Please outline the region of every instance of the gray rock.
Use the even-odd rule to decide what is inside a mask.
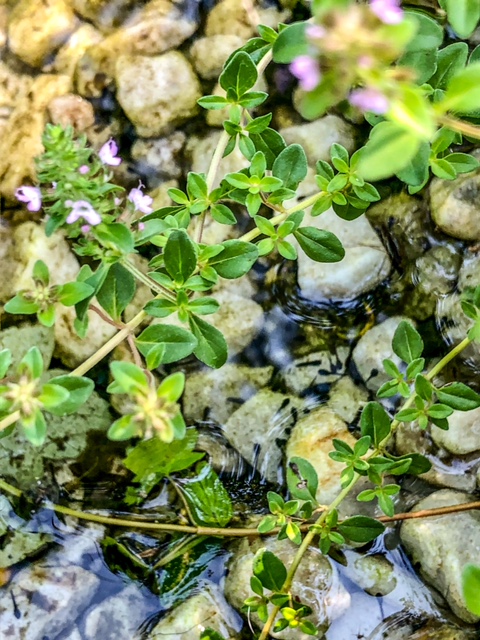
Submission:
[[[280,133],[288,144],[299,144],[304,148],[309,165],[314,167],[318,160],[330,161],[330,148],[333,143],[337,143],[343,146],[351,153],[354,149],[354,128],[336,115],[328,115],[312,122],[292,126],[280,129]]]
[[[220,424],[225,423],[241,404],[253,396],[260,389],[267,385],[273,374],[273,367],[252,368],[247,366],[232,364],[227,364],[219,370],[203,370],[187,377],[184,393],[182,397],[183,413],[186,419],[201,421],[205,419],[211,419]]]
[[[197,39],[193,44],[189,52],[194,67],[199,76],[205,79],[217,79],[221,72],[224,64],[227,59],[235,50],[240,48],[244,44],[244,40],[239,36],[231,34],[225,35],[216,35]]]
[[[201,633],[206,627],[210,627],[225,637],[234,640],[238,638],[243,623],[237,613],[229,606],[217,585],[209,583],[203,585],[200,593],[193,595],[163,617],[150,633],[146,640],[160,640],[167,637],[171,640],[198,640]]]
[[[0,332],[0,349],[10,349],[12,356],[12,366],[15,369],[28,350],[32,347],[36,346],[42,354],[45,371],[49,366],[52,358],[54,347],[54,330],[50,327],[45,327],[39,324],[32,325],[28,324],[22,324],[17,326],[13,326]]]
[[[168,178],[179,178],[182,174],[181,156],[186,140],[186,136],[182,131],[177,131],[167,137],[154,139],[137,139],[134,143],[131,151],[133,159],[145,166],[150,170],[154,170],[156,174]]]
[[[45,0],[39,3],[33,3],[29,0],[21,0],[14,8],[11,13],[8,26],[8,42],[10,50],[26,63],[34,67],[41,67],[47,57],[53,53],[69,36],[74,30],[77,25],[77,19],[69,3],[65,0]]]
[[[299,247],[298,252],[298,266],[297,279],[302,296],[314,301],[330,298],[354,298],[377,287],[388,275],[391,267],[389,258],[381,242],[366,218],[363,216],[352,221],[346,221],[338,217],[330,208],[320,216],[314,217],[307,213],[304,219],[304,226],[312,226],[330,231],[339,238],[345,249],[345,257],[339,263],[320,263],[310,259]]]
[[[480,253],[473,253],[469,254],[467,253],[464,258],[459,274],[458,285],[459,290],[462,291],[469,287],[473,287],[474,288],[480,285]]]
[[[181,53],[173,51],[157,56],[123,55],[118,57],[116,65],[117,98],[127,116],[134,125],[140,137],[155,137],[165,132],[170,128],[187,120],[198,114],[197,100],[202,94],[198,79],[189,63]]]
[[[402,366],[399,358],[393,353],[392,344],[392,340],[399,323],[403,320],[411,321],[410,319],[400,316],[394,316],[375,326],[364,334],[358,342],[353,351],[353,361],[359,373],[366,385],[369,389],[376,392],[390,378],[383,369],[383,359],[391,359],[398,367]]]
[[[103,36],[92,24],[84,23],[77,29],[72,34],[69,39],[59,50],[54,60],[53,67],[57,73],[66,75],[73,79],[77,65],[87,50],[88,49],[102,40]],[[80,85],[80,78],[77,78],[75,83]]]
[[[368,637],[368,640],[475,640],[476,632],[471,630],[462,629],[455,625],[447,623],[435,618],[426,619],[424,615],[420,616],[412,616],[407,613],[400,612],[387,617]]]
[[[465,564],[478,562],[478,549],[480,545],[480,513],[473,511],[406,521],[401,526],[401,540],[414,562],[419,564],[422,576],[443,595],[455,614],[465,622],[477,622],[479,618],[467,610],[462,593],[462,571]],[[474,496],[449,490],[441,490],[418,502],[412,511],[456,505],[475,500]]]
[[[437,445],[456,455],[465,455],[480,450],[480,407],[474,410],[465,412],[461,411],[456,411],[448,418],[449,426],[448,430],[439,429],[438,427],[432,426],[431,431],[432,438]]]
[[[95,605],[91,609],[84,617],[84,640],[131,640],[136,637],[141,625],[153,611],[152,603],[135,583],[131,583],[125,589]]]
[[[461,342],[466,336],[469,330],[473,325],[473,321],[464,314],[461,305],[461,296],[457,291],[438,299],[436,307],[436,320],[445,341],[448,345],[454,346]],[[473,342],[457,356],[460,360],[465,362],[474,369],[478,369],[480,365],[480,343]]]
[[[73,613],[83,610],[92,599],[99,584],[99,580],[96,575],[78,566],[60,567],[36,564],[22,569],[8,586],[0,591],[0,638],[18,638],[24,640],[40,640],[47,637],[54,638],[71,626]]]
[[[349,353],[348,347],[341,347],[334,353],[327,351],[315,352],[303,357],[296,359],[280,371],[280,376],[288,391],[295,394],[300,394],[306,390],[321,384],[330,383],[339,379],[345,373],[345,363]]]
[[[338,580],[335,568],[319,550],[311,546],[306,552],[295,576],[291,591],[303,603],[312,608],[313,612],[308,618],[324,633],[330,622],[342,614],[350,605],[350,597],[344,586]],[[250,581],[254,556],[260,549],[265,548],[274,553],[289,567],[297,547],[288,540],[279,541],[271,537],[264,540],[254,539],[244,539],[236,546],[225,582],[225,594],[227,599],[235,608],[240,609],[245,599],[254,595],[250,587]],[[303,633],[298,629],[288,629],[278,633],[271,633],[272,637],[287,640],[307,640],[312,637]],[[256,628],[262,628],[262,624],[255,613],[250,613],[249,618]]]
[[[304,403],[301,399],[264,389],[260,391],[246,402],[232,414],[223,427],[225,436],[247,461],[258,468],[270,481],[277,482],[281,473],[281,463],[282,455],[281,444],[286,438],[297,419],[299,410],[303,407]]]
[[[330,390],[327,405],[341,418],[348,423],[352,423],[359,412],[368,400],[368,393],[365,388],[358,385],[348,376],[343,376],[333,384]]]
[[[464,240],[476,241],[480,240],[480,221],[478,215],[478,195],[480,187],[480,176],[476,173],[461,176],[454,181],[445,181],[435,178],[430,185],[430,198],[431,216],[436,225],[447,235]]]
[[[0,440],[0,473],[15,480],[16,485],[23,489],[32,489],[37,484],[47,479],[46,470],[50,465],[76,458],[86,449],[88,433],[97,431],[106,433],[112,421],[109,409],[108,403],[94,391],[88,401],[74,414],[66,416],[55,416],[46,413],[47,431],[46,440],[42,446],[36,447],[30,444],[25,438],[20,428],[16,428],[11,435]],[[64,370],[53,370],[49,372],[49,377],[66,374]]]

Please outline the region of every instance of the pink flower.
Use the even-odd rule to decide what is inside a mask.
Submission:
[[[401,0],[371,0],[370,7],[373,12],[380,20],[386,24],[399,24],[403,19],[403,12],[400,6],[401,4]]]
[[[98,154],[100,159],[103,164],[114,166],[118,166],[121,162],[121,158],[117,157],[116,155],[118,152],[118,147],[115,141],[111,137],[101,148]]]
[[[369,111],[377,115],[381,115],[387,112],[389,108],[389,103],[385,95],[375,89],[364,88],[366,89],[359,89],[352,91],[349,97],[350,104],[364,112]]]
[[[101,216],[95,211],[89,202],[82,200],[75,201],[67,200],[64,205],[73,208],[65,221],[69,224],[76,222],[81,218],[86,221],[89,225],[94,226],[100,224],[102,220]]]
[[[313,24],[306,26],[306,33],[307,37],[312,39],[313,40],[322,39],[326,34],[326,30],[323,26],[314,24]]]
[[[90,171],[90,168],[86,165],[81,165],[78,170],[80,174],[84,175]]]
[[[318,61],[312,57],[307,55],[301,55],[292,61],[289,68],[291,72],[299,81],[301,88],[307,91],[312,91],[319,83],[321,75]]]
[[[83,225],[82,225],[80,229],[83,234],[86,235],[88,234],[91,228],[91,226],[87,224]]]
[[[139,222],[137,227],[140,232],[144,230],[145,228],[145,223],[141,222]]]
[[[131,202],[132,202],[136,210],[142,212],[143,214],[147,214],[151,213],[154,209],[150,206],[153,201],[152,197],[144,194],[141,189],[143,185],[140,183],[138,188],[133,188],[130,192],[127,198]]]
[[[21,202],[27,203],[27,209],[32,212],[36,212],[40,210],[42,205],[41,192],[38,187],[26,186],[21,186],[15,190],[15,195],[17,199]]]

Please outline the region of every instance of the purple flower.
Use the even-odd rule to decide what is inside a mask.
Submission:
[[[121,162],[121,158],[117,157],[118,147],[114,140],[111,137],[101,148],[98,154],[100,159],[103,164],[114,166],[118,166]]]
[[[15,195],[17,199],[21,202],[27,203],[27,209],[32,212],[36,212],[40,210],[42,205],[41,192],[38,187],[26,186],[21,186],[15,190]]]
[[[145,223],[141,222],[139,222],[137,228],[139,232],[143,231],[145,228]]]
[[[299,81],[301,88],[307,91],[312,91],[319,83],[321,75],[318,61],[311,56],[303,55],[293,60],[289,67],[291,72]]]
[[[381,115],[387,112],[389,108],[389,103],[385,95],[375,89],[364,88],[366,89],[356,89],[350,93],[349,100],[352,105],[364,112],[369,111],[377,115]]]
[[[314,40],[318,39],[322,39],[326,34],[326,30],[323,26],[314,24],[312,24],[306,27],[306,36]]]
[[[387,24],[397,24],[403,21],[403,12],[400,6],[401,4],[401,0],[371,0],[370,7],[373,12],[381,21]]]
[[[83,225],[82,225],[80,229],[83,234],[86,235],[88,234],[91,228],[91,226],[87,224]]]
[[[141,189],[143,185],[140,183],[138,188],[132,188],[127,198],[131,202],[132,202],[136,210],[142,212],[143,214],[147,214],[151,213],[154,209],[150,206],[153,201],[152,197],[144,194]]]
[[[82,200],[75,201],[67,200],[64,205],[72,208],[72,210],[65,221],[69,224],[76,222],[81,218],[87,222],[90,226],[96,226],[102,222],[102,218],[93,208],[89,202]]]
[[[81,165],[78,170],[80,174],[84,175],[90,171],[90,168],[86,165]]]

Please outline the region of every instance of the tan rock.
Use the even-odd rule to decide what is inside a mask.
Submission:
[[[189,140],[186,147],[186,155],[190,162],[190,169],[195,172],[200,173],[207,173],[213,155],[222,132],[216,131],[211,131],[204,137],[196,136],[192,136]],[[228,173],[233,172],[237,172],[249,165],[248,161],[241,153],[237,147],[233,152],[221,160],[214,185],[215,188],[220,184],[222,177]]]
[[[331,409],[322,405],[301,418],[294,428],[287,444],[286,453],[287,459],[294,457],[301,457],[310,462],[316,470],[319,481],[316,499],[322,504],[329,504],[341,491],[340,475],[346,465],[332,460],[328,454],[334,450],[332,442],[333,438],[341,439],[353,448],[356,441],[348,430],[345,422]]]
[[[98,43],[102,40],[102,34],[90,24],[82,24],[70,37],[68,41],[61,47],[56,56],[53,66],[54,70],[58,73],[68,75],[73,78],[78,62],[82,57],[88,48]]]
[[[255,21],[257,17],[256,13],[252,11],[253,7],[251,1],[237,0],[222,0],[213,7],[209,13],[205,29],[206,36],[210,36],[232,34],[245,40],[253,36],[255,31]]]
[[[177,47],[185,40],[193,34],[197,28],[197,22],[191,19],[176,5],[169,0],[152,0],[137,12],[121,27],[88,50],[79,63],[77,70],[78,89],[81,94],[87,96],[99,96],[104,87],[111,84],[115,75],[115,66],[119,55],[136,55],[155,56]]]
[[[445,233],[455,238],[472,241],[480,241],[480,224],[478,214],[477,196],[480,183],[480,175],[477,173],[461,176],[454,181],[446,181],[435,178],[430,185],[430,196],[431,216],[436,225]]]
[[[95,121],[95,116],[92,104],[78,95],[72,94],[67,94],[62,96],[58,96],[53,99],[48,106],[51,121],[64,127],[71,126],[80,132],[84,131],[89,127],[93,125]]]
[[[25,74],[20,74],[16,73],[5,63],[0,61],[0,128],[4,127],[16,105],[24,99],[33,81],[31,77]]]
[[[69,36],[74,30],[77,24],[77,19],[67,0],[42,0],[42,2],[33,2],[29,0],[20,0],[11,13],[8,26],[8,38],[10,50],[22,60],[33,67],[41,67],[47,57],[53,53]]]
[[[0,51],[2,51],[6,44],[7,40],[7,36],[8,14],[8,8],[5,6],[0,4]]]
[[[26,182],[31,182],[35,180],[35,174],[34,158],[43,151],[41,139],[44,128],[47,121],[47,107],[55,97],[64,95],[70,91],[71,83],[69,76],[46,74],[35,78],[28,93],[17,104],[8,121],[8,125],[5,132],[0,141],[0,193],[8,199],[13,199],[15,189]]]
[[[152,57],[128,55],[123,55],[118,58],[116,66],[117,99],[140,136],[151,137],[162,134],[170,128],[191,118],[198,113],[197,101],[201,94],[200,84],[190,64],[181,53],[174,51]]]
[[[207,79],[217,79],[221,72],[224,64],[227,59],[233,52],[244,44],[244,40],[237,35],[229,34],[225,35],[218,35],[196,39],[190,50],[190,54],[194,68],[201,77]]]
[[[130,11],[138,4],[138,0],[70,0],[75,11],[84,18],[92,22],[97,28],[108,31],[118,26],[127,16]]]

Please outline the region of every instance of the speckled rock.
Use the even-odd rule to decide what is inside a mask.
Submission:
[[[35,180],[35,174],[34,158],[43,151],[41,138],[47,119],[46,111],[53,98],[70,92],[72,82],[68,76],[44,74],[35,78],[28,93],[17,103],[0,140],[0,194],[13,201],[15,189],[21,185]]]
[[[478,549],[480,545],[480,513],[473,511],[434,517],[422,520],[410,520],[403,523],[401,529],[401,541],[415,562],[419,564],[422,576],[443,595],[455,614],[466,622],[475,622],[479,619],[467,610],[462,593],[461,576],[463,567],[468,563],[476,563],[478,559]],[[413,511],[456,505],[475,500],[474,496],[449,490],[441,490],[418,502]],[[452,535],[452,532],[462,532],[458,535]]]
[[[463,629],[454,624],[450,624],[434,618],[426,619],[424,615],[410,615],[402,611],[387,617],[380,625],[378,625],[370,636],[368,640],[476,640],[476,631],[469,629]]]
[[[356,440],[348,430],[345,422],[329,407],[321,406],[300,417],[291,434],[286,447],[286,454],[287,460],[296,457],[301,457],[309,461],[315,469],[319,479],[319,483],[316,498],[320,504],[329,504],[338,494],[341,490],[340,475],[345,465],[332,460],[328,454],[334,450],[332,442],[333,438],[341,439],[351,446],[355,445]]]
[[[308,212],[305,216],[303,225],[328,230],[335,234],[341,241],[345,249],[345,257],[339,263],[320,263],[310,259],[299,247],[297,279],[302,297],[315,301],[330,298],[354,298],[377,287],[389,274],[391,266],[386,250],[366,218],[362,216],[352,221],[346,221],[338,217],[330,208],[320,216],[312,217]]]
[[[297,359],[280,371],[281,378],[289,392],[296,394],[300,394],[319,385],[330,383],[339,379],[345,371],[345,363],[349,353],[349,349],[345,347],[341,347],[334,353],[327,351],[315,352]]]
[[[225,35],[216,35],[197,39],[193,44],[189,53],[194,67],[199,76],[205,79],[217,79],[221,72],[225,62],[232,52],[239,48],[244,44],[244,40],[239,36],[231,34]]]
[[[182,174],[182,154],[186,139],[186,135],[181,131],[176,131],[169,136],[161,138],[143,139],[137,139],[134,143],[131,150],[132,158],[145,170],[149,172],[155,172],[155,174],[163,178],[179,178]]]
[[[65,0],[43,0],[37,3],[30,0],[21,0],[14,8],[10,14],[8,28],[8,41],[10,50],[26,63],[34,67],[41,67],[46,58],[54,52],[69,36],[74,30],[77,25],[77,19],[69,3]]]
[[[477,203],[480,186],[480,175],[474,174],[468,174],[453,181],[445,181],[435,178],[430,185],[430,198],[431,216],[436,225],[447,235],[464,240],[476,241],[480,240],[480,221],[478,215]]]
[[[258,24],[264,24],[273,28],[276,28],[279,22],[286,21],[291,15],[291,11],[287,9],[279,10],[274,6],[267,2],[254,2],[251,0],[242,0],[242,3],[235,0],[220,0],[208,14],[205,32],[207,36],[233,34],[246,40],[256,34],[256,28]]]
[[[225,423],[228,419],[238,408],[243,403],[253,396],[260,389],[268,385],[273,373],[273,367],[266,367],[254,368],[246,366],[233,364],[227,364],[218,370],[204,370],[187,376],[185,390],[182,399],[184,417],[188,420],[195,420],[200,421],[210,419],[220,424]]]
[[[18,102],[24,100],[32,83],[32,79],[29,75],[16,73],[5,63],[0,60],[0,133],[6,125],[7,121]]]
[[[36,346],[40,351],[42,355],[44,364],[44,370],[48,369],[53,354],[54,346],[54,330],[50,327],[45,327],[39,324],[22,324],[17,326],[13,326],[0,331],[0,349],[10,349],[12,356],[12,366],[15,368],[26,353],[31,347]]]
[[[338,579],[335,566],[312,545],[307,551],[296,573],[291,590],[293,595],[299,598],[301,602],[312,608],[313,612],[308,618],[323,632],[328,628],[330,621],[341,615],[350,605],[350,596]],[[225,582],[225,594],[228,601],[236,608],[240,609],[245,599],[254,595],[250,588],[250,581],[254,556],[260,549],[265,548],[274,553],[288,566],[297,547],[288,540],[279,541],[272,536],[263,540],[255,539],[244,539],[236,546]],[[287,640],[307,640],[312,637],[303,633],[298,629],[289,629],[278,633],[271,633],[272,637]],[[250,613],[249,618],[257,628],[262,628],[262,624],[255,613]]]
[[[118,593],[105,599],[101,602],[93,605],[90,611],[85,614],[83,626],[85,640],[111,640],[132,640],[137,634],[142,624],[154,611],[152,598],[147,599],[148,593],[146,589],[142,589],[133,582]]]
[[[443,430],[433,425],[431,431],[432,437],[435,443],[454,454],[459,455],[463,455],[480,450],[480,407],[471,411],[464,412],[460,411],[456,411],[448,418],[449,426],[449,430]]]
[[[174,609],[166,614],[147,636],[146,640],[159,640],[166,637],[176,640],[198,640],[201,633],[206,627],[210,627],[222,635],[232,640],[236,640],[243,625],[241,618],[228,604],[217,585],[208,583],[202,585],[201,592],[190,597]]]
[[[117,99],[140,136],[153,137],[165,132],[169,128],[195,116],[198,111],[197,100],[202,94],[198,79],[189,63],[181,53],[174,51],[158,56],[119,55],[116,66]]]
[[[119,26],[127,17],[132,8],[137,4],[137,0],[71,0],[71,4],[77,13],[91,22],[98,28],[107,31]]]
[[[480,285],[480,253],[473,253],[469,254],[467,253],[464,258],[459,274],[458,285],[459,290],[462,291],[469,287],[473,287],[474,288]]]
[[[80,407],[76,413],[66,416],[54,416],[50,414],[45,414],[47,425],[47,434],[44,444],[39,447],[32,446],[25,438],[20,428],[16,428],[9,436],[0,440],[0,473],[15,482],[16,486],[25,490],[33,490],[37,484],[49,481],[50,473],[56,465],[63,466],[67,460],[76,459],[86,448],[88,434],[92,432],[106,433],[112,421],[108,403],[94,391],[88,401]],[[64,375],[68,372],[64,370],[51,370],[48,374],[48,378],[58,375]]]
[[[52,65],[54,70],[58,73],[67,75],[73,79],[77,64],[89,47],[99,43],[102,39],[102,34],[89,23],[85,23],[73,32],[69,39],[59,50]]]
[[[327,405],[342,419],[348,423],[352,423],[360,411],[368,400],[368,393],[366,389],[358,385],[348,376],[344,376],[332,384],[329,394]]]
[[[333,143],[338,143],[345,147],[351,153],[354,149],[354,128],[336,115],[329,115],[311,122],[284,128],[279,131],[284,138],[287,144],[299,144],[304,148],[308,162],[313,168],[318,160],[330,161],[330,148]]]
[[[192,3],[189,11],[185,11],[186,5],[181,6],[170,0],[151,0],[136,12],[119,28],[88,50],[79,62],[77,70],[77,79],[80,92],[87,96],[101,96],[102,89],[111,84],[115,75],[115,64],[119,56],[128,54],[135,55],[154,56],[178,47],[181,43],[195,32],[198,22],[198,7]]]
[[[461,305],[461,294],[454,292],[438,299],[436,307],[436,320],[444,339],[448,345],[455,345],[461,342],[467,334],[469,330],[473,325],[473,321],[464,314]],[[480,343],[474,342],[461,352],[458,357],[461,361],[465,362],[474,369],[480,368]]]
[[[358,342],[353,351],[353,361],[359,373],[366,385],[369,389],[376,392],[382,385],[390,379],[384,370],[383,365],[383,359],[391,359],[397,366],[401,366],[401,360],[393,353],[392,344],[392,340],[399,323],[403,320],[411,322],[410,319],[400,316],[394,316],[375,326],[364,334]]]
[[[55,97],[48,106],[51,122],[62,126],[63,127],[71,126],[78,132],[82,132],[94,124],[95,120],[94,110],[92,104],[78,95],[72,94],[66,94],[66,95]]]
[[[223,426],[224,434],[229,441],[249,463],[256,467],[272,482],[280,481],[281,471],[282,447],[296,422],[300,411],[305,404],[301,399],[264,389],[249,399],[236,411],[232,414]]]
[[[78,566],[61,567],[55,566],[32,565],[22,569],[8,586],[0,591],[0,638],[16,638],[24,640],[38,640],[49,637],[58,637],[63,631],[67,631],[72,622],[72,611],[82,610],[94,596],[100,581],[96,575]]]

